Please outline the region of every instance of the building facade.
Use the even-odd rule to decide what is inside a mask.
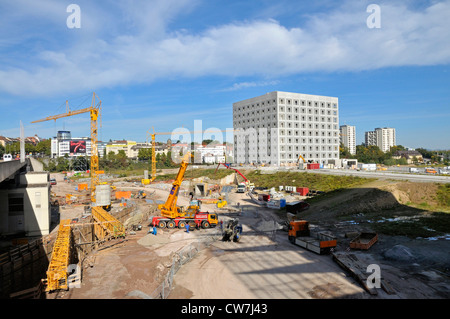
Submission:
[[[339,159],[339,117],[338,98],[334,97],[275,91],[261,96],[233,103],[234,151],[234,163],[272,164],[270,165],[281,166],[291,163],[296,163],[301,154],[305,160],[325,164],[329,160]]]
[[[396,146],[396,139],[395,128],[390,128],[384,127],[386,128],[377,128],[373,131],[365,132],[365,145],[370,146],[372,145],[377,146],[384,152],[388,152],[392,146]]]
[[[92,152],[91,143],[91,139],[88,137],[72,138],[69,131],[58,131],[57,136],[51,139],[51,156],[52,158],[68,156],[70,157],[85,156],[91,156]]]
[[[3,236],[22,234],[26,236],[40,236],[49,234],[51,223],[50,190],[49,173],[41,171],[39,172],[17,172],[16,175],[0,183],[0,235]]]
[[[106,148],[106,154],[108,154],[111,152],[115,153],[113,154],[117,154],[120,152],[119,151],[123,150],[128,158],[133,158],[136,152],[135,149],[131,149],[138,144],[134,141],[120,140],[118,141],[112,141],[107,143]]]
[[[355,155],[356,153],[356,131],[355,126],[344,125],[340,127],[340,141],[343,145],[345,147],[349,150],[350,154]]]
[[[375,130],[377,142],[377,146],[384,152],[388,152],[389,151],[391,147],[396,145],[396,141],[395,130],[394,128],[390,128],[384,127],[386,128],[376,128]]]
[[[366,148],[368,146],[374,145],[375,146],[377,145],[376,132],[374,131],[369,131],[365,132],[365,144]]]

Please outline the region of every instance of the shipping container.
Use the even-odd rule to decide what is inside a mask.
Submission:
[[[308,163],[307,165],[307,169],[320,169],[320,164],[318,163]]]
[[[309,190],[309,188],[305,187],[297,187],[296,190],[296,192],[300,194],[302,196],[306,196],[308,194]]]

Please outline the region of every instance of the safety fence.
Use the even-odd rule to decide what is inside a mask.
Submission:
[[[173,287],[174,277],[180,268],[191,260],[203,249],[207,248],[214,242],[222,238],[222,233],[219,227],[213,230],[213,232],[200,239],[196,241],[191,243],[180,251],[175,253],[173,257],[172,264],[169,271],[163,281],[154,291],[150,296],[153,299],[166,299],[169,295]]]

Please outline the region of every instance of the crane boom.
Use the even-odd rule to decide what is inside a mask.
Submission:
[[[98,151],[97,147],[98,141],[98,127],[97,122],[100,117],[100,113],[101,101],[98,97],[94,92],[93,94],[91,106],[87,108],[71,111],[68,106],[68,101],[66,101],[67,107],[67,112],[65,113],[47,117],[42,119],[31,122],[31,123],[35,123],[52,120],[56,120],[62,118],[80,114],[89,112],[91,121],[91,160],[90,164],[91,180],[91,199],[92,203],[95,203],[96,199],[95,193],[96,187],[99,183],[99,178],[97,172],[99,168]],[[98,98],[98,103],[95,102]]]
[[[177,204],[178,195],[180,187],[184,177],[185,172],[189,163],[188,159],[192,156],[190,152],[187,152],[185,156],[183,157],[180,168],[176,177],[173,183],[172,188],[167,199],[165,203],[158,206],[158,208],[161,212],[162,216],[170,218],[175,218],[179,216],[182,212],[178,211]]]
[[[220,164],[221,164],[227,168],[227,169],[231,169],[236,171],[245,181],[247,183],[250,181],[238,170],[229,166],[229,165],[223,163],[219,163],[218,168]]]

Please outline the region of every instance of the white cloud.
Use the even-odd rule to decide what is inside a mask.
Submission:
[[[206,76],[258,76],[268,78],[307,72],[361,71],[394,66],[446,64],[450,62],[450,30],[447,18],[450,14],[450,0],[436,3],[421,11],[416,11],[397,3],[381,4],[381,29],[369,29],[366,25],[368,3],[346,1],[340,8],[328,13],[317,14],[310,16],[296,27],[288,28],[273,20],[245,21],[211,27],[199,33],[187,30],[169,31],[170,22],[191,8],[188,0],[155,1],[140,7],[132,0],[100,8],[91,6],[81,11],[83,22],[97,17],[95,9],[105,11],[105,16],[92,26],[94,36],[85,32],[75,41],[42,50],[37,44],[32,53],[27,53],[30,63],[0,64],[0,90],[15,95],[42,95],[57,92],[91,91],[104,87],[141,83],[150,83],[155,80],[184,77],[191,78]],[[251,81],[235,84],[231,89],[265,84]],[[70,40],[78,38],[71,33]],[[108,29],[102,30],[102,22]],[[115,14],[107,10],[114,10]]]
[[[234,91],[244,89],[246,88],[257,87],[269,86],[276,85],[280,82],[276,80],[273,81],[269,81],[249,82],[245,82],[235,83],[230,87],[223,89],[222,91],[226,92],[227,91]]]

